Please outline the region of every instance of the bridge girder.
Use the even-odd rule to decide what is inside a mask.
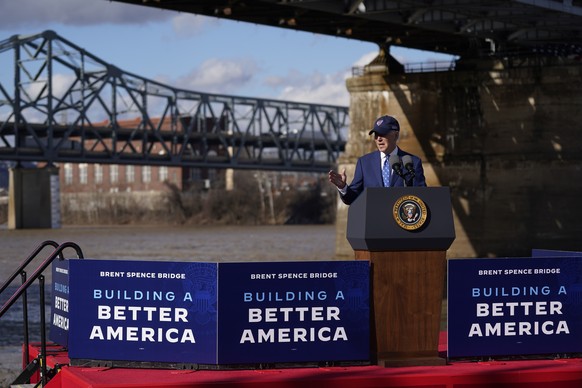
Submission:
[[[455,55],[465,58],[472,58],[496,55],[505,56],[548,55],[582,55],[582,0],[551,1],[547,0],[370,0],[193,0],[186,1],[170,0],[113,0],[119,2],[228,19],[377,43],[381,47],[394,45]]]

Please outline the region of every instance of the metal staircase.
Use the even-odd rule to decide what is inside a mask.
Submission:
[[[25,386],[45,386],[48,382],[58,371],[60,367],[51,368],[47,367],[47,340],[46,336],[45,281],[44,271],[56,260],[64,260],[63,250],[71,247],[76,253],[78,259],[84,258],[81,248],[77,244],[70,242],[59,244],[51,240],[47,240],[40,244],[18,267],[0,288],[0,296],[4,293],[16,278],[20,275],[21,285],[8,298],[0,309],[0,319],[20,298],[22,301],[23,321],[23,360],[28,363],[17,378],[13,381],[12,386],[20,387]],[[40,328],[40,355],[29,362],[30,327],[29,322],[29,307],[28,292],[31,286],[38,281],[39,290]],[[49,256],[45,258],[28,278],[27,274],[27,268],[36,263],[35,259],[49,247],[54,248]],[[30,384],[31,379],[39,372],[38,383]]]

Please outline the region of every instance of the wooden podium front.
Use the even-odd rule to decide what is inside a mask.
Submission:
[[[371,267],[372,316],[371,323],[371,359],[380,366],[444,365],[447,361],[439,356],[438,350],[442,305],[446,271],[446,251],[455,238],[449,190],[445,187],[428,188],[405,187],[401,188],[367,188],[349,208],[347,237],[353,249],[357,260],[369,260]],[[417,205],[418,219],[411,216],[410,221],[398,217],[406,205]]]

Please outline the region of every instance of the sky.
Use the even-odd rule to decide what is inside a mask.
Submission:
[[[203,16],[125,4],[107,0],[0,0],[0,41],[15,35],[29,35],[51,30],[78,46],[125,71],[172,86],[199,92],[345,106],[349,106],[349,95],[344,81],[351,76],[352,68],[366,65],[378,54],[378,47],[371,43]],[[450,56],[436,53],[393,47],[390,53],[402,63],[449,60]]]

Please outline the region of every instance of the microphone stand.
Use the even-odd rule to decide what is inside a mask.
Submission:
[[[405,182],[405,186],[412,186],[414,185],[413,181],[415,176],[415,172],[414,168],[413,161],[410,155],[404,155],[402,159],[404,167],[406,171],[405,176],[409,174],[409,179],[403,178]]]
[[[408,170],[408,172],[402,175],[403,180],[404,178],[405,186],[410,187],[414,186],[413,182],[415,175],[414,171],[412,170]],[[406,178],[407,177],[409,178]]]

